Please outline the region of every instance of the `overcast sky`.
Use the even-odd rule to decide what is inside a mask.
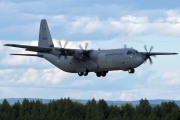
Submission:
[[[55,46],[58,47],[57,42],[59,40],[69,40],[68,48],[77,48],[79,44],[89,43],[88,49],[105,49],[122,48],[125,44],[128,46],[138,50],[144,52],[144,45],[147,45],[147,47],[154,46],[153,52],[175,52],[180,53],[180,0],[148,0],[144,1],[140,0],[95,0],[40,0],[33,0],[29,1],[21,0],[1,0],[0,3],[0,98],[40,98],[55,99],[67,97],[74,99],[93,99],[91,98],[110,100],[140,100],[141,98],[154,99],[180,99],[180,61],[180,56],[162,56],[152,57],[153,61],[153,65],[150,65],[148,60],[146,63],[135,69],[135,74],[129,74],[128,72],[120,71],[110,71],[105,78],[101,77],[97,78],[95,74],[91,73],[87,76],[80,77],[76,74],[72,74],[64,72],[42,58],[28,57],[10,56],[9,53],[30,53],[20,49],[4,47],[3,44],[9,43],[33,45],[37,45],[37,42],[39,34],[39,26],[41,19],[46,19],[48,23]]]

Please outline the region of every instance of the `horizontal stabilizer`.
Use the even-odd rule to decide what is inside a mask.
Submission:
[[[39,57],[43,57],[43,55],[31,54],[11,54],[9,55],[14,55],[27,56],[34,56]]]
[[[4,46],[16,47],[20,48],[24,48],[27,50],[25,51],[39,52],[48,52],[52,50],[52,48],[48,47],[42,47],[34,46],[24,45],[10,44],[5,44]]]

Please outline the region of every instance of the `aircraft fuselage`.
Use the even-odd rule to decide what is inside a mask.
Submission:
[[[76,59],[75,57],[71,56],[67,56],[67,60],[62,57],[58,60],[59,59],[55,56],[51,54],[43,54],[44,58],[56,66],[64,71],[73,73],[84,72],[85,68],[86,69],[90,72],[100,72],[104,71],[121,70],[128,70],[132,68],[135,68],[139,66],[144,62],[144,58],[139,54],[134,52],[134,54],[127,54],[129,50],[130,51],[136,51],[132,49],[112,49],[110,50],[93,50],[93,52],[91,52],[90,57],[91,59],[88,61],[83,62],[83,60]]]

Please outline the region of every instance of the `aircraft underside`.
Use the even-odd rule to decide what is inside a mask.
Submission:
[[[111,63],[112,66],[100,66],[97,62],[93,61],[88,61],[84,62],[78,61],[72,57],[69,57],[68,55],[67,59],[61,58],[62,59],[57,59],[57,57],[53,55],[48,54],[44,54],[46,55],[43,55],[43,59],[44,58],[53,64],[60,69],[64,71],[72,73],[76,73],[80,76],[86,76],[90,73],[88,72],[93,72],[95,73],[97,77],[105,77],[109,71],[121,70],[126,71],[127,71],[132,74],[135,72],[134,68],[129,68],[128,66],[120,65],[117,67],[113,66],[113,63],[112,65]]]

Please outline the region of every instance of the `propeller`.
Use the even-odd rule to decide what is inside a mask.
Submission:
[[[65,48],[67,46],[68,42],[69,41],[65,41],[64,46],[63,46],[61,42],[63,41],[58,41],[59,46],[61,47],[60,52],[57,56],[58,58],[57,62],[59,62],[59,58],[60,60],[61,56],[64,56],[65,59],[67,59]]]
[[[89,55],[92,50],[87,50],[88,44],[86,41],[84,48],[84,50],[81,44],[79,44],[79,47],[82,51],[80,58],[81,59],[86,58],[84,57],[89,57]]]
[[[154,47],[152,45],[150,48],[148,53],[147,48],[145,44],[144,48],[146,52],[145,56],[146,54],[146,60],[149,59],[151,65],[152,63],[153,65],[153,62],[150,56],[152,55],[150,54]]]
[[[84,51],[88,50],[87,49],[88,43],[86,41],[85,45],[85,49],[84,50],[81,44],[79,44],[79,48]]]

